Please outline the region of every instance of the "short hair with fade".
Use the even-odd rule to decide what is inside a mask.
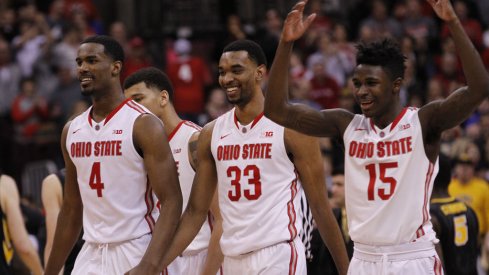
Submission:
[[[361,42],[356,46],[357,50],[356,61],[357,65],[362,64],[376,66],[380,66],[388,73],[392,80],[399,78],[404,78],[405,68],[406,70],[405,62],[407,58],[403,55],[398,43],[392,39],[386,38],[379,41],[368,43]]]
[[[267,60],[264,52],[261,46],[255,42],[250,40],[243,39],[241,40],[237,40],[229,44],[224,48],[222,53],[230,52],[235,51],[245,51],[247,52],[250,59],[255,62],[258,66],[263,65],[267,66]]]
[[[105,35],[94,35],[96,36],[91,36],[85,39],[80,43],[82,44],[89,43],[93,43],[100,44],[104,46],[104,53],[111,57],[114,61],[117,61],[124,62],[125,57],[123,48],[122,47],[119,42],[118,42],[113,38],[109,36]]]
[[[145,83],[147,87],[151,88],[155,88],[160,91],[165,90],[168,92],[169,96],[171,102],[173,102],[173,98],[174,94],[173,87],[169,78],[163,71],[157,68],[153,67],[147,67],[141,69],[130,75],[126,78],[123,84],[124,90],[129,88],[141,82]]]

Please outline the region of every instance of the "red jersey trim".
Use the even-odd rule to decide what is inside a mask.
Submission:
[[[115,115],[127,102],[131,100],[130,98],[129,98],[125,100],[117,107],[106,117],[104,122],[103,125],[106,125],[111,118],[115,116]]]
[[[195,129],[196,130],[201,131],[202,129],[203,128],[198,125],[190,121],[184,121],[184,124]]]
[[[294,203],[295,196],[296,196],[298,191],[297,188],[297,174],[296,172],[296,177],[292,182],[290,188],[291,194],[291,198],[289,202],[287,204],[287,213],[289,217],[289,221],[288,228],[290,235],[290,241],[293,241],[297,235],[297,228],[295,227],[296,215]]]
[[[152,189],[149,183],[149,178],[147,181],[147,186],[145,194],[145,201],[147,208],[147,212],[145,216],[144,217],[146,221],[147,222],[151,233],[154,231],[155,223],[155,221],[152,215],[152,212],[155,206],[152,194],[153,194]]]
[[[140,113],[147,113],[147,112],[133,101],[131,100],[132,101],[127,101],[127,105],[133,109],[139,112]]]
[[[264,115],[264,112],[261,112],[257,117],[256,116],[252,122],[250,129],[252,129]],[[239,122],[237,116],[236,117],[236,112],[234,112],[234,122],[237,128],[239,129],[239,124],[238,124]]]
[[[430,184],[434,169],[434,164],[430,162],[426,176],[425,184],[424,189],[424,193],[423,214],[423,219],[422,223],[416,232],[417,239],[425,234],[423,227],[426,221],[427,222],[429,217],[428,208],[428,200],[429,200],[428,196],[430,185]]]
[[[178,131],[180,128],[185,122],[186,121],[181,121],[173,130],[169,135],[168,137],[168,141],[172,141],[171,140]]]
[[[377,131],[376,131],[374,123],[372,118],[368,119],[370,120],[370,125],[372,129],[374,132],[375,133],[377,133]]]
[[[289,275],[293,275],[296,274],[297,265],[298,257],[297,248],[296,250],[295,244],[293,241],[289,242],[289,243],[291,250],[291,256],[289,264]]]
[[[392,123],[390,129],[391,132],[397,125],[403,117],[407,111],[409,109],[407,108],[403,108],[403,109],[398,115]]]

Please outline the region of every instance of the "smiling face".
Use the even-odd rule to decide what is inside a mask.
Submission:
[[[93,95],[98,91],[102,91],[110,86],[113,78],[117,76],[117,81],[122,66],[121,62],[116,62],[104,52],[104,47],[102,44],[92,43],[84,43],[79,48],[76,60],[78,71],[78,78],[81,84],[81,90],[83,95]]]
[[[133,100],[149,109],[153,114],[157,115],[160,113],[162,100],[161,93],[156,87],[152,88],[148,87],[144,82],[140,82],[124,90],[125,97]]]
[[[352,80],[354,88],[354,95],[355,99],[361,108],[363,114],[368,117],[373,117],[377,118],[390,113],[390,110],[396,107],[399,100],[399,93],[400,85],[402,80],[400,78],[395,81],[393,81],[381,66],[377,66],[361,64],[355,68]]]
[[[227,98],[230,103],[237,105],[245,105],[252,99],[256,84],[259,85],[264,69],[264,65],[257,66],[255,62],[250,59],[246,51],[230,51],[222,54],[219,63],[219,77],[218,79],[219,83],[226,93]]]

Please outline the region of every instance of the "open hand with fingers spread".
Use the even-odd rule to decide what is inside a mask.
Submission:
[[[304,20],[303,18],[304,8],[308,0],[301,0],[294,6],[285,19],[284,26],[282,31],[281,38],[284,42],[292,42],[300,38],[308,28],[316,16],[316,14],[314,13],[310,15]]]
[[[457,19],[457,16],[450,1],[451,0],[427,0],[429,3],[433,8],[433,9],[440,18],[441,19],[447,22],[452,21]]]

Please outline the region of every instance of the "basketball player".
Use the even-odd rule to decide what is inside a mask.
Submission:
[[[46,274],[58,274],[81,230],[83,217],[84,246],[78,255],[72,274],[159,274],[163,268],[160,263],[165,249],[169,244],[180,216],[182,199],[175,165],[161,121],[142,106],[124,97],[119,78],[124,57],[122,47],[113,38],[106,36],[95,36],[85,39],[80,45],[76,60],[82,93],[92,98],[92,107],[66,124],[63,130],[61,144],[66,170],[65,197],[60,211],[52,249],[46,269]],[[161,203],[161,209],[159,217],[153,198],[153,191]]]
[[[489,94],[489,78],[478,53],[467,36],[449,0],[428,0],[435,12],[449,27],[458,50],[468,85],[453,92],[447,99],[434,102],[420,108],[402,108],[399,93],[403,79],[405,58],[396,43],[388,39],[368,44],[359,44],[356,59],[357,65],[353,73],[354,95],[362,111],[363,115],[356,115],[344,109],[334,109],[317,111],[302,105],[287,103],[289,57],[295,40],[299,39],[314,19],[314,13],[303,20],[303,12],[306,1],[299,1],[287,16],[269,79],[269,91],[266,95],[265,115],[281,125],[292,128],[305,134],[342,139],[345,149],[345,174],[346,210],[350,236],[354,243],[354,253],[349,269],[352,274],[430,274],[434,271],[439,275],[442,271],[441,264],[434,247],[436,239],[429,216],[429,200],[433,182],[438,170],[438,159],[440,136],[443,130],[454,127],[466,119]]]
[[[0,274],[8,275],[12,274],[11,265],[14,254],[14,249],[22,261],[28,268],[32,274],[40,275],[43,272],[40,258],[29,237],[26,229],[20,207],[20,201],[16,183],[10,176],[5,175],[0,172],[0,240],[1,244],[0,253]]]
[[[223,232],[220,243],[224,257],[223,268],[224,274],[306,274],[306,267],[304,247],[298,235],[302,220],[298,212],[303,187],[313,214],[322,235],[333,255],[340,274],[346,274],[348,262],[346,251],[339,229],[331,210],[327,197],[318,139],[300,134],[280,126],[263,116],[264,97],[260,85],[266,73],[266,60],[263,51],[259,45],[249,40],[239,40],[225,46],[219,62],[219,82],[226,93],[228,101],[234,105],[233,109],[204,126],[199,138],[197,151],[199,163],[189,202],[180,222],[172,245],[164,259],[165,265],[179,254],[193,238],[205,219],[217,182],[219,205],[223,221]]]
[[[191,190],[197,162],[196,156],[197,142],[201,127],[189,121],[183,120],[177,114],[173,106],[173,97],[174,93],[172,85],[167,75],[157,68],[150,67],[139,70],[128,77],[123,83],[125,96],[144,106],[159,118],[163,123],[176,164],[177,162],[178,175],[183,197],[183,209],[187,205]],[[209,274],[216,274],[221,266],[222,256],[219,245],[219,241],[222,230],[220,215],[216,195],[214,197],[211,207],[213,218],[209,215],[191,244],[183,251],[182,255],[176,258],[168,267],[168,274],[172,275]],[[211,250],[208,254],[208,246]]]
[[[52,249],[54,235],[57,223],[57,219],[63,200],[63,193],[65,178],[65,169],[61,169],[55,173],[49,175],[42,181],[41,197],[46,219],[46,242],[44,252],[44,261],[46,265]],[[70,253],[65,263],[62,273],[67,275],[71,274],[75,261],[77,255],[83,245],[84,241],[80,237]]]
[[[446,157],[440,155],[439,160],[439,172],[435,179],[430,207],[431,220],[435,231],[440,242],[437,246],[437,251],[442,261],[445,271],[447,275],[464,274],[477,274],[478,241],[479,227],[477,217],[474,211],[464,203],[452,197],[448,193],[448,188],[451,178],[451,173],[450,160]]]

